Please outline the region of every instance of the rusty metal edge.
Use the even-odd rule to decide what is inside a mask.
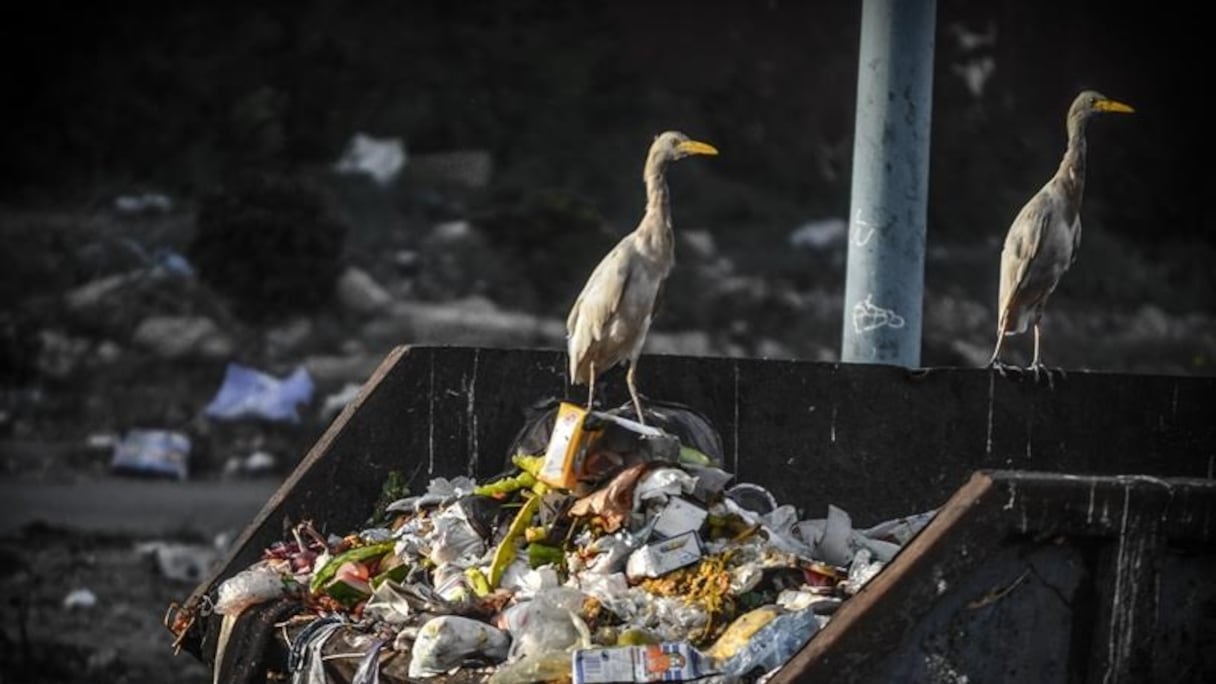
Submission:
[[[350,420],[365,402],[376,390],[381,382],[412,349],[409,345],[401,345],[390,350],[364,383],[355,398],[339,414],[309,450],[301,461],[284,480],[231,546],[220,564],[203,579],[190,595],[181,610],[194,612],[200,618],[204,617],[199,611],[231,565],[236,557],[240,555],[264,523],[277,515],[286,497],[307,472],[326,455],[331,445],[346,428]],[[184,649],[208,663],[213,660],[213,653],[203,654],[203,624],[201,619],[194,619],[183,635],[175,635]]]

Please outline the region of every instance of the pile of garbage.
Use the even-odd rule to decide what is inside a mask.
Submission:
[[[303,610],[280,624],[291,680],[298,683],[402,681],[438,677],[437,681],[548,682],[750,681],[780,668],[933,517],[932,511],[856,531],[846,512],[829,505],[826,518],[801,520],[793,505],[779,505],[770,492],[754,483],[731,484],[734,476],[722,469],[718,436],[677,409],[648,411],[649,425],[626,418],[624,410],[597,412],[563,402],[539,429],[521,436],[507,474],[478,483],[466,477],[433,479],[421,495],[397,497],[398,477],[390,478],[368,528],[341,537],[321,535],[310,521],[295,526],[290,538],[266,548],[260,561],[221,584],[214,607],[228,622],[258,602],[291,600]]]

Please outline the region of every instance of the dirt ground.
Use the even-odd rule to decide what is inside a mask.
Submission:
[[[277,486],[278,478],[225,482],[216,481],[187,483],[109,477],[80,470],[61,468],[57,479],[27,473],[0,483],[0,601],[6,618],[0,630],[0,681],[19,683],[210,681],[210,671],[189,654],[172,655],[172,637],[160,623],[170,602],[183,600],[197,584],[196,572],[219,556],[222,545],[244,527]],[[166,554],[166,558],[198,558],[201,565],[170,563],[185,576],[168,577],[157,558],[156,545],[167,545],[169,552],[191,550],[189,557]],[[94,599],[80,604],[67,605],[69,595],[86,589]]]
[[[0,575],[0,597],[7,615],[0,639],[0,681],[29,683],[141,682],[174,681],[193,684],[211,681],[209,670],[187,653],[174,657],[170,637],[160,623],[168,603],[180,599],[192,589],[190,583],[165,579],[152,560],[133,552],[136,540],[129,537],[70,531],[34,525],[17,534],[0,537],[0,554],[5,568]],[[65,607],[65,598],[77,589],[88,589],[97,598],[94,606]]]

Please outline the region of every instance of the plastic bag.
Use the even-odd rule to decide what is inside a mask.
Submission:
[[[345,624],[342,620],[332,617],[315,619],[294,637],[288,656],[288,669],[292,676],[292,684],[324,684],[328,681],[325,672],[322,650],[327,642]]]
[[[584,598],[580,591],[566,587],[558,587],[539,592],[534,599],[515,608],[518,612],[508,618],[508,628],[513,639],[510,650],[510,660],[515,661],[527,657],[536,657],[555,652],[566,652],[577,647],[585,647],[590,644],[590,630],[579,615]]]
[[[696,482],[692,496],[703,503],[708,503],[716,499],[723,491],[727,483],[735,476],[717,467],[690,465],[685,464],[684,469],[694,475]]]
[[[470,598],[471,594],[469,583],[466,572],[466,568],[455,564],[444,564],[434,570],[433,575],[434,592],[443,600],[448,602],[457,603]]]
[[[803,543],[795,532],[805,523],[790,525],[781,529],[774,529],[770,523],[774,522],[784,526],[791,522],[787,513],[777,509],[765,516],[746,509],[728,497],[721,502],[721,510],[738,516],[749,525],[761,525],[770,546],[787,554],[791,554],[809,560],[814,557],[814,547]]]
[[[709,653],[730,653],[725,657],[719,657],[716,663],[721,671],[727,674],[742,676],[758,669],[765,672],[781,667],[818,631],[822,620],[813,610],[779,614],[769,620],[751,634],[740,648],[718,650],[717,642]],[[775,606],[769,606],[756,611],[770,610],[776,612],[781,610]],[[738,619],[742,620],[757,611],[751,612]],[[728,637],[725,632],[719,642]],[[737,640],[730,645],[739,645]]]
[[[605,574],[593,572],[585,572],[572,578],[577,585],[578,589],[586,595],[596,599],[606,608],[613,613],[620,614],[628,610],[620,605],[624,597],[630,588],[624,573],[620,572]]]
[[[375,640],[366,651],[364,656],[360,660],[352,677],[351,684],[380,684],[380,664],[379,660],[381,651],[389,639],[380,638]]]
[[[678,468],[659,468],[648,472],[639,480],[633,492],[633,511],[642,511],[646,503],[653,501],[664,504],[670,496],[678,496],[682,494],[690,494],[696,489],[696,481],[693,476]]]
[[[529,600],[544,592],[559,588],[561,584],[556,568],[549,566],[534,569],[530,568],[527,562],[517,558],[507,569],[504,573],[499,587],[511,590],[517,602]]]
[[[842,590],[849,595],[855,594],[881,571],[884,566],[884,562],[877,560],[872,560],[872,555],[869,549],[862,549],[858,550],[849,566],[847,579],[841,585]]]
[[[238,616],[247,608],[279,597],[284,593],[283,579],[278,572],[265,566],[255,565],[227,579],[219,586],[214,607],[215,612],[225,615]]]
[[[703,630],[708,623],[709,616],[704,607],[698,603],[691,603],[679,596],[656,596],[637,586],[619,595],[611,604],[604,605],[620,618],[625,628],[640,629],[652,634],[662,641],[671,642],[685,641],[694,633]]]
[[[315,386],[306,369],[299,368],[286,378],[280,379],[236,363],[229,363],[220,389],[205,410],[205,415],[213,419],[230,420],[245,418],[259,418],[271,421],[296,423],[300,421],[298,405],[311,403]]]
[[[696,449],[708,456],[714,465],[721,465],[723,451],[721,438],[716,429],[704,414],[688,406],[672,402],[650,399],[645,407],[646,423],[677,437],[684,446]],[[532,454],[543,453],[550,439],[560,401],[554,398],[538,402],[527,409],[525,423],[512,442],[506,455],[507,459],[504,465],[510,466],[510,458],[519,453]],[[636,418],[632,404],[627,403],[605,413],[632,418]]]
[[[933,510],[922,513],[886,521],[862,531],[865,536],[871,539],[888,541],[902,546],[907,543],[935,517],[937,511]]]
[[[797,612],[808,608],[812,610],[818,615],[831,615],[844,601],[837,597],[819,594],[804,587],[804,589],[786,589],[779,592],[776,604],[788,612]]]
[[[851,518],[847,512],[830,504],[823,534],[816,549],[819,559],[833,565],[842,566],[848,565],[853,555],[849,542],[853,530]]]
[[[755,636],[758,631],[783,613],[778,606],[769,605],[754,609],[736,618],[705,653],[717,661],[726,661],[738,655]]]
[[[486,546],[481,536],[473,529],[460,506],[451,506],[433,517],[434,526],[431,533],[427,537],[430,547],[428,558],[437,566],[452,563],[470,564],[480,558],[486,551]]]
[[[423,625],[413,645],[408,672],[410,677],[429,677],[442,674],[458,666],[471,656],[480,656],[495,662],[505,659],[510,645],[510,638],[503,632],[483,622],[458,616],[440,616],[430,620]]]
[[[525,658],[518,661],[500,665],[489,679],[487,684],[529,684],[559,680],[569,676],[571,671],[571,655],[563,651],[548,653],[540,656]]]
[[[123,439],[115,444],[112,456],[111,467],[115,472],[136,475],[163,475],[186,481],[188,477],[188,466],[191,449],[190,439],[184,434],[172,431],[135,429],[128,432]]]
[[[476,488],[476,483],[468,477],[460,476],[449,480],[443,477],[434,478],[429,483],[425,495],[408,497],[392,502],[384,509],[389,512],[414,512],[428,507],[435,506],[472,494]]]
[[[380,583],[374,590],[371,597],[364,606],[363,616],[376,619],[392,625],[404,625],[414,613],[418,612],[419,599],[406,592],[401,584],[391,580],[387,580]]]

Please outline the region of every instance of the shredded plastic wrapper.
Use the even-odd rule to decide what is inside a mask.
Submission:
[[[545,451],[513,457],[514,470],[480,483],[466,477],[434,478],[422,493],[395,499],[376,512],[384,526],[324,537],[307,528],[267,550],[266,559],[221,584],[215,609],[234,616],[254,605],[286,596],[304,605],[286,630],[293,682],[324,681],[324,668],[346,663],[347,680],[363,683],[435,678],[470,669],[476,679],[504,684],[563,679],[590,684],[601,681],[745,681],[778,669],[806,644],[843,602],[863,589],[932,518],[932,511],[857,530],[847,512],[825,503],[822,518],[807,518],[757,484],[728,485],[733,476],[687,445],[656,450],[655,428],[624,421],[603,421],[604,428],[572,432],[588,444],[562,444],[563,455],[588,468],[570,489],[540,481]],[[594,452],[600,443],[612,445],[607,455]]]

